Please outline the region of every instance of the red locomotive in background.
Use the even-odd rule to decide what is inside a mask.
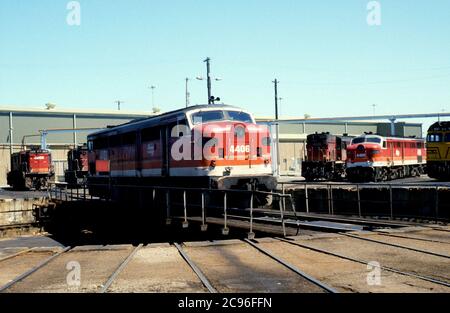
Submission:
[[[88,137],[89,159],[89,170],[88,183],[90,194],[100,196],[107,188],[111,188],[113,197],[120,200],[129,197],[129,192],[123,191],[122,186],[172,186],[197,187],[215,189],[247,189],[270,191],[276,188],[276,179],[272,174],[270,147],[271,142],[268,127],[257,124],[251,114],[239,108],[225,105],[198,105],[121,125],[92,134]],[[270,199],[259,199],[262,203]]]
[[[352,139],[351,145],[347,147],[347,176],[350,181],[383,181],[413,176],[419,176],[424,173],[424,169],[426,164],[426,152],[424,139],[386,137],[370,134],[366,134]]]
[[[345,178],[345,164],[347,156],[346,151],[346,147],[352,138],[346,135],[340,136],[332,135],[329,133],[315,133],[307,136],[306,153],[306,160],[302,162],[302,175],[306,181],[310,181],[322,179],[328,180]]]
[[[7,183],[15,189],[30,189],[41,190],[47,188],[49,182],[54,176],[54,169],[52,163],[51,151],[39,149],[32,149],[30,150],[26,150],[14,153],[11,156],[11,170],[7,175]]]
[[[88,150],[86,145],[69,150],[67,158],[68,162],[68,168],[65,172],[65,181],[68,185],[68,187],[73,188],[79,187],[85,184],[87,178],[88,172]]]

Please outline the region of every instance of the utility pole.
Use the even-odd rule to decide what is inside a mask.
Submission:
[[[114,102],[117,103],[118,107],[119,112],[121,109],[121,105],[122,103],[123,105],[124,101],[123,101],[118,100]]]
[[[279,98],[278,97],[278,85],[279,81],[276,79],[272,82],[274,83],[275,97],[275,118],[277,121],[279,117],[278,114],[278,102]]]
[[[211,85],[210,68],[210,60],[211,60],[208,56],[204,61],[207,65],[207,80],[208,98],[208,104],[212,104],[213,102],[213,100],[211,96]]]
[[[189,105],[189,99],[190,95],[188,89],[188,84],[189,78],[187,78],[185,79],[186,83],[185,93],[186,101],[186,109]]]

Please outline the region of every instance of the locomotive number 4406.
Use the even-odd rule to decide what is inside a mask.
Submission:
[[[245,153],[243,152],[249,153],[250,151],[250,145],[236,145],[238,146],[231,145],[230,148],[230,153],[236,153],[234,152],[241,153]]]

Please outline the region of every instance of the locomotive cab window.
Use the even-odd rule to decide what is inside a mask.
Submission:
[[[250,114],[240,111],[226,111],[230,120],[233,121],[237,121],[247,123],[253,123],[253,120]]]
[[[192,114],[192,121],[194,125],[196,125],[213,121],[219,121],[224,120],[224,116],[223,111],[222,111],[216,110],[218,111],[202,111]]]
[[[352,140],[352,144],[367,143],[377,143],[381,144],[381,139],[377,137],[357,137],[359,138],[355,138]]]
[[[436,134],[429,134],[427,137],[427,141],[430,142],[441,142],[441,138],[442,138],[441,134],[440,134],[434,133]]]

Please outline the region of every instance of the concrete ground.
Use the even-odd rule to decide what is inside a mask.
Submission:
[[[450,263],[449,258],[368,241],[337,234],[320,234],[316,235],[304,235],[290,238],[291,242],[307,246],[301,247],[272,238],[256,238],[256,244],[291,265],[340,292],[380,293],[385,292],[450,292],[450,287],[423,279],[368,266],[368,262],[377,262],[382,266],[438,280],[450,285]],[[282,292],[325,292],[321,288],[313,284],[242,240],[231,239],[222,241],[185,242],[182,246],[185,252],[217,291],[230,293],[249,292],[265,293]],[[58,256],[37,271],[10,287],[4,292],[99,292],[111,276],[136,247],[128,245],[78,246]],[[174,245],[165,243],[142,246],[114,280],[107,292],[208,292],[200,279],[180,254]],[[0,242],[0,287],[62,250],[61,246],[46,238],[29,237]],[[450,229],[440,231],[428,228],[392,229],[391,234],[412,238],[400,238],[365,232],[355,233],[360,236],[441,254],[449,254]],[[311,248],[321,249],[364,261],[360,263],[339,257],[312,250]],[[79,285],[74,283],[79,276]],[[31,252],[26,249],[35,247]],[[17,256],[13,254],[25,251]],[[79,271],[75,271],[78,263]]]
[[[202,284],[200,280],[190,268],[189,266],[182,258],[175,247],[168,244],[153,244],[139,250],[125,269],[117,278],[109,290],[109,292],[171,292],[185,292],[189,293],[204,292],[208,291]]]

